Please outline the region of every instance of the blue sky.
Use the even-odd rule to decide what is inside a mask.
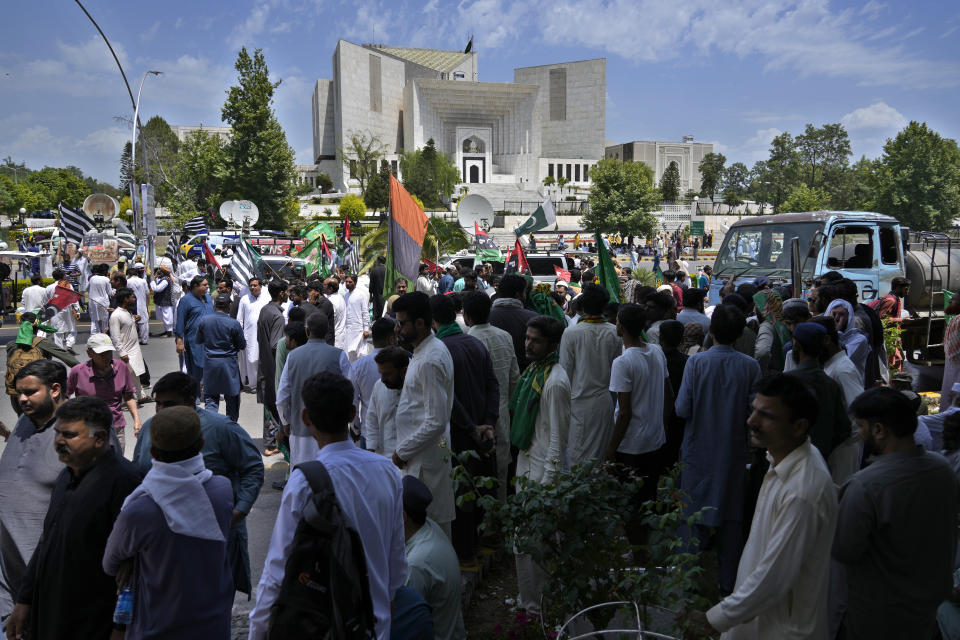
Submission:
[[[146,69],[160,69],[164,76],[147,78],[142,101],[143,118],[160,113],[170,124],[220,124],[220,110],[227,87],[235,80],[234,61],[238,47],[263,48],[272,76],[283,81],[276,95],[276,112],[300,163],[311,162],[311,91],[316,78],[330,77],[332,53],[338,38],[357,42],[458,49],[474,34],[482,81],[511,81],[514,67],[607,57],[607,139],[617,142],[633,140],[679,140],[685,133],[716,144],[731,162],[765,159],[771,138],[784,130],[799,134],[806,123],[844,122],[850,132],[855,155],[879,156],[884,141],[910,120],[924,121],[946,137],[960,138],[960,6],[955,2],[903,2],[803,0],[687,1],[643,0],[348,0],[168,0],[164,2],[87,0],[83,2],[110,38],[135,89]],[[133,116],[128,96],[106,46],[74,1],[68,0],[37,0],[5,3],[0,35],[0,157],[10,156],[31,166],[75,164],[94,177],[116,183],[120,152],[131,131],[115,118]]]

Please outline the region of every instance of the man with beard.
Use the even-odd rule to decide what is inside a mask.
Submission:
[[[937,607],[951,594],[956,538],[958,492],[957,479],[943,456],[925,451],[913,441],[918,420],[912,404],[904,394],[889,387],[876,387],[866,391],[850,404],[849,410],[854,418],[867,453],[876,456],[872,464],[854,475],[841,487],[838,520],[831,556],[844,567],[848,586],[848,603],[843,625],[849,640],[871,638],[925,638],[933,636]]]
[[[104,573],[100,565],[107,539],[124,500],[140,482],[140,476],[135,467],[111,446],[112,416],[106,404],[97,397],[83,397],[69,400],[57,409],[54,427],[54,448],[61,462],[66,465],[58,475],[38,545],[26,569],[13,612],[5,623],[6,638],[28,637],[33,640],[58,640],[64,638],[109,639],[112,632],[112,614],[116,598],[116,581]]]
[[[257,333],[256,338],[259,350],[259,370],[257,380],[257,400],[263,404],[265,411],[263,421],[263,436],[266,455],[274,455],[279,452],[276,446],[276,437],[274,431],[270,426],[270,421],[276,421],[276,426],[282,424],[277,413],[276,404],[275,372],[276,366],[276,344],[285,337],[283,331],[285,323],[282,306],[287,301],[287,282],[280,280],[273,280],[268,285],[268,294],[271,301],[261,309],[257,322]]]
[[[269,296],[262,289],[262,280],[258,277],[251,277],[248,282],[248,292],[240,298],[236,319],[240,322],[243,331],[246,344],[244,356],[239,359],[241,381],[245,389],[252,393],[257,382],[259,359],[259,352],[257,340],[257,330],[259,315],[263,307],[270,302]]]
[[[368,352],[367,340],[370,334],[369,292],[365,288],[357,286],[357,279],[355,275],[348,275],[343,279],[347,291],[344,295],[345,313],[345,335],[343,349],[347,354],[352,363]]]
[[[17,374],[15,382],[19,402],[23,413],[16,424],[0,459],[0,617],[10,615],[20,589],[27,563],[32,556],[39,540],[54,486],[63,466],[54,447],[54,429],[55,413],[65,399],[67,371],[60,363],[44,359],[26,364]],[[115,437],[110,442],[119,450]]]
[[[335,330],[335,313],[333,305],[323,294],[324,284],[319,280],[313,280],[307,286],[307,300],[301,305],[307,316],[317,311],[321,312],[327,317],[328,323],[328,328],[325,340],[329,345],[333,346],[335,341],[334,328]]]
[[[110,334],[117,350],[117,354],[123,362],[127,364],[136,387],[136,395],[138,402],[144,402],[143,385],[149,383],[149,376],[143,356],[139,340],[138,329],[139,316],[135,314],[138,303],[135,292],[130,288],[125,287],[117,290],[116,299],[117,307],[109,318]]]
[[[389,457],[396,448],[396,413],[410,358],[410,354],[400,347],[390,345],[380,350],[374,357],[380,377],[374,386],[364,420],[362,424],[366,447],[370,451]]]

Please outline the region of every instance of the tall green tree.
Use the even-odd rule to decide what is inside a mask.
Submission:
[[[436,149],[433,139],[429,139],[426,145],[421,149],[404,153],[400,160],[400,171],[403,176],[403,183],[408,192],[419,197],[427,208],[432,209],[441,206],[444,198],[448,198],[453,194],[456,185],[460,180],[460,173],[448,155]]]
[[[836,123],[817,128],[807,123],[804,133],[795,137],[796,150],[800,159],[799,179],[811,187],[826,186],[829,177],[836,181],[848,166],[851,149],[848,135],[842,124]]]
[[[822,210],[828,207],[829,200],[829,196],[822,188],[816,187],[809,187],[804,183],[800,183],[780,205],[780,213],[797,212],[806,212]]]
[[[657,218],[649,213],[657,208],[661,200],[659,191],[654,187],[653,171],[643,162],[624,162],[614,159],[602,159],[591,171],[590,175],[594,184],[589,197],[590,208],[580,221],[586,230],[604,233],[618,233],[622,236],[636,235],[650,237],[657,231]]]
[[[799,184],[800,158],[795,141],[790,133],[786,132],[772,139],[771,144],[770,156],[766,164],[768,180],[771,183],[767,192],[768,201],[773,203],[775,212],[779,212],[779,207],[786,197]]]
[[[222,196],[227,175],[227,155],[226,144],[221,137],[201,129],[188,134],[180,146],[173,172],[178,187],[167,203],[176,213],[176,221],[184,221],[211,209],[218,210],[220,203],[226,198]]]
[[[701,186],[700,197],[713,197],[719,190],[722,184],[726,160],[726,157],[720,153],[709,153],[704,156],[699,167],[699,171],[701,175]]]
[[[273,95],[280,82],[272,83],[262,50],[257,49],[251,57],[244,46],[238,54],[235,67],[238,73],[238,82],[228,90],[226,100],[221,111],[222,119],[232,127],[232,137],[226,148],[227,156],[224,195],[231,198],[252,200],[261,212],[257,227],[282,229],[298,215],[299,207],[293,195],[293,180],[295,175],[294,154],[276,117],[273,107]]]
[[[385,155],[387,147],[378,137],[369,133],[359,132],[354,132],[349,134],[348,144],[338,150],[337,154],[341,162],[349,166],[350,178],[358,181],[361,193],[365,198],[368,181],[377,174],[379,162]]]
[[[45,167],[41,170],[32,172],[27,179],[20,184],[28,186],[37,196],[37,209],[53,209],[61,202],[73,208],[82,205],[83,201],[91,192],[89,185],[75,173],[68,170]]]
[[[725,168],[723,181],[724,187],[724,194],[734,193],[738,198],[746,197],[748,188],[750,172],[744,163],[740,162],[736,162]]]
[[[673,203],[679,199],[680,191],[680,175],[678,166],[676,162],[671,162],[666,169],[661,177],[659,185],[663,201]]]
[[[877,167],[877,188],[875,199],[877,211],[895,216],[902,223],[916,229],[937,230],[949,229],[956,218],[960,217],[960,150],[955,140],[944,138],[923,123],[911,121],[896,137],[887,141]]]
[[[155,188],[155,200],[162,204],[167,202],[169,197],[177,190],[173,183],[173,170],[176,163],[179,146],[178,138],[164,118],[157,114],[143,124],[138,136],[136,148],[136,178],[138,183],[150,182]],[[121,160],[121,179],[123,176],[123,154]]]
[[[368,183],[364,200],[367,206],[375,212],[386,210],[389,203],[389,183],[390,175],[389,168],[386,161],[382,159],[379,172],[372,177]]]

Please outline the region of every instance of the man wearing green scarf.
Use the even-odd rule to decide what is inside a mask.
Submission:
[[[555,318],[540,315],[529,320],[526,328],[525,351],[529,364],[519,380],[510,399],[511,421],[511,444],[519,449],[516,471],[517,476],[525,476],[529,481],[544,484],[551,484],[563,466],[570,418],[570,383],[566,373],[559,363],[558,349],[564,328]],[[529,613],[540,613],[540,597],[545,575],[528,554],[516,556],[518,583],[520,595],[517,605]]]

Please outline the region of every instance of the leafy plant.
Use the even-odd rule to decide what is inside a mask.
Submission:
[[[651,270],[638,267],[633,269],[631,276],[642,285],[649,286],[657,286],[656,281],[656,276]]]
[[[881,321],[883,328],[883,333],[885,349],[888,355],[887,364],[888,370],[891,377],[900,372],[902,360],[898,360],[894,357],[898,350],[902,349],[902,344],[901,337],[903,330],[900,323],[889,318],[883,318]]]
[[[353,194],[347,194],[342,200],[340,204],[339,211],[342,216],[352,222],[363,220],[366,215],[366,205],[364,201],[360,196]]]

